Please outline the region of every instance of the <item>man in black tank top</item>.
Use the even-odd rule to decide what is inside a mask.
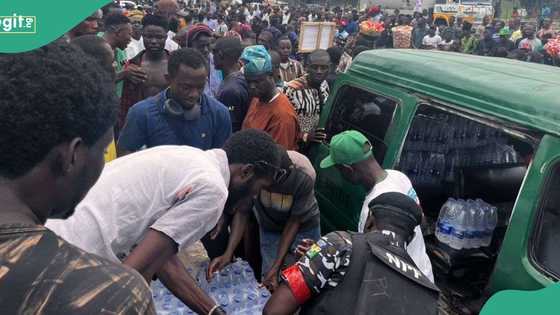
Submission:
[[[436,314],[439,291],[417,267],[406,251],[406,246],[414,234],[414,227],[421,223],[422,212],[418,205],[404,194],[393,192],[380,195],[369,204],[370,214],[368,225],[371,229],[364,234],[345,232],[331,232],[310,247],[298,262],[282,272],[282,283],[268,302],[264,310],[264,314],[293,314],[301,307],[300,314],[419,314]]]

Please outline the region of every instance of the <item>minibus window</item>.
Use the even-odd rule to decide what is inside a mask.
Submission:
[[[557,279],[560,277],[560,242],[558,241],[560,238],[560,193],[560,165],[557,165],[550,176],[550,179],[545,189],[543,205],[541,209],[542,213],[537,227],[534,239],[534,258],[537,264]]]
[[[335,101],[334,106],[327,128],[327,134],[331,137],[340,132],[351,129],[357,130],[366,135],[372,144],[376,159],[382,164],[387,147],[384,141],[386,133],[392,122],[397,104],[397,102],[386,97],[376,94],[354,87],[346,86],[340,90]]]

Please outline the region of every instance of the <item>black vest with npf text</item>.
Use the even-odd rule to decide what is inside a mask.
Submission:
[[[420,272],[404,248],[390,245],[385,237],[376,231],[371,233],[352,235],[352,248],[351,261],[347,272],[343,280],[337,287],[325,290],[319,295],[313,298],[302,307],[300,314],[304,315],[327,314],[384,315],[403,315],[407,314],[424,315],[437,314],[437,303],[439,296],[439,291],[435,285]]]

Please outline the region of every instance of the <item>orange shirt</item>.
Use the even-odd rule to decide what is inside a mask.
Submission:
[[[253,98],[243,123],[242,129],[258,129],[267,132],[279,144],[287,150],[298,150],[297,144],[299,133],[299,126],[294,108],[285,94],[281,93],[269,103],[263,103],[257,98]]]

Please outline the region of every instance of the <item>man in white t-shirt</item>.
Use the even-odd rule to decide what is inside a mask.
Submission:
[[[161,146],[131,154],[107,164],[99,180],[77,207],[74,215],[66,220],[49,220],[45,225],[67,241],[87,251],[117,262],[122,262],[140,272],[148,282],[156,275],[180,299],[197,313],[208,314],[217,304],[201,290],[177,257],[177,252],[199,240],[215,226],[222,215],[227,201],[229,206],[256,195],[262,188],[270,186],[282,171],[279,167],[281,156],[275,141],[266,133],[251,129],[233,134],[223,148],[206,151],[187,146]]]
[[[422,43],[422,47],[425,49],[438,49],[439,45],[441,44],[442,40],[441,36],[436,33],[437,29],[434,25],[429,30],[427,35],[423,38]]]
[[[391,192],[398,192],[407,195],[419,204],[419,200],[415,191],[409,179],[403,173],[393,170],[384,170],[378,163],[373,155],[371,144],[367,138],[359,132],[354,130],[348,130],[336,135],[331,139],[330,146],[330,155],[323,160],[320,164],[321,168],[336,167],[347,181],[362,186],[369,192],[365,198],[361,212],[358,227],[358,232],[363,233],[370,222],[366,222],[369,212],[369,203],[378,196],[384,193]],[[417,266],[432,282],[434,281],[431,263],[426,253],[425,245],[420,226],[415,226],[415,236],[407,247],[407,251]]]

